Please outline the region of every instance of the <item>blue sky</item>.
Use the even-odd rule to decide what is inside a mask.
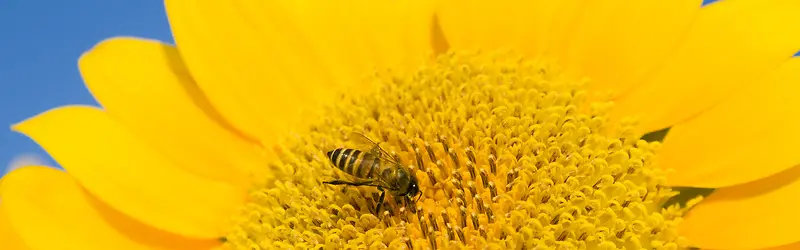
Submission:
[[[77,0],[67,1],[6,0],[0,2],[0,33],[4,34],[0,42],[0,101],[0,176],[14,155],[29,153],[36,153],[46,156],[40,147],[26,137],[8,130],[9,125],[51,108],[67,104],[97,104],[84,86],[77,67],[77,60],[82,53],[104,38],[122,35],[129,35],[156,39],[171,42],[172,40],[162,1],[152,0]]]

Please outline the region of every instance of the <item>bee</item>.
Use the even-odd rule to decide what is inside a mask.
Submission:
[[[358,139],[360,143],[367,145],[369,149],[365,151],[352,148],[338,148],[327,152],[327,155],[332,164],[356,180],[352,182],[341,180],[336,180],[323,182],[324,184],[337,185],[360,186],[371,186],[376,187],[381,192],[378,203],[375,209],[376,213],[380,213],[381,207],[384,201],[385,195],[387,190],[396,197],[403,197],[406,204],[410,204],[414,197],[419,196],[414,202],[418,201],[422,197],[422,193],[419,188],[417,179],[411,169],[401,164],[375,142],[364,135],[359,133],[354,132],[350,134],[350,138]]]

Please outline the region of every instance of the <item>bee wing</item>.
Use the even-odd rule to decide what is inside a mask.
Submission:
[[[362,145],[368,146],[370,149],[369,153],[376,155],[380,160],[391,164],[398,168],[408,168],[404,165],[399,163],[399,161],[390,153],[381,148],[378,143],[370,139],[366,136],[360,133],[356,132],[352,132],[347,136],[356,142]],[[388,188],[392,188],[389,181],[379,177],[378,184],[384,187]]]
[[[391,185],[389,181],[381,177],[379,177],[376,181],[375,179],[375,184],[376,184],[384,188],[389,189],[394,189],[393,185]]]
[[[360,133],[356,132],[351,132],[348,136],[349,138],[358,144],[365,146],[369,151],[369,152],[373,154],[380,155],[381,159],[389,160],[394,163],[396,163],[395,159],[391,159],[391,154],[380,147],[378,143],[370,139],[366,136]]]
[[[378,143],[370,139],[366,136],[360,133],[356,132],[351,132],[348,137],[360,144],[367,146],[370,150],[369,152],[378,156],[380,159],[395,165],[398,167],[406,168],[406,165],[400,164],[398,159],[397,159],[390,153],[381,148]]]
[[[369,178],[359,177],[351,175],[347,176],[356,182],[368,182],[371,184],[369,185],[378,186],[388,189],[392,189],[394,188],[390,183],[389,181],[385,179],[381,176],[377,176],[376,178]]]
[[[384,153],[379,156],[381,160],[388,162],[396,166],[397,167],[405,167],[396,160],[393,156],[388,154],[389,153]]]

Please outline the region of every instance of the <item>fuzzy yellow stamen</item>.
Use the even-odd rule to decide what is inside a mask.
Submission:
[[[331,107],[324,120],[312,127],[310,132],[285,145],[287,152],[275,166],[286,174],[269,180],[251,193],[251,201],[243,210],[236,228],[227,238],[228,246],[234,249],[281,249],[294,247],[300,249],[347,249],[362,246],[372,249],[392,248],[435,249],[465,248],[490,249],[676,249],[686,244],[675,232],[683,210],[677,206],[662,210],[661,204],[676,193],[665,187],[662,171],[653,166],[653,152],[660,144],[636,140],[628,127],[609,124],[603,115],[610,105],[606,103],[586,104],[581,82],[561,74],[549,64],[523,60],[509,56],[449,53],[441,56],[429,66],[410,76],[373,77],[382,88],[372,94],[354,97]],[[419,202],[407,206],[387,196],[386,211],[373,215],[379,191],[372,187],[347,187],[324,185],[323,181],[350,178],[328,162],[325,152],[336,147],[356,147],[347,135],[352,131],[360,132],[377,141],[416,173],[423,195]]]

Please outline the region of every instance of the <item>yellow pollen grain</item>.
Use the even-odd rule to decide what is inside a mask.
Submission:
[[[252,190],[249,201],[236,219],[237,226],[226,238],[228,248],[237,250],[272,249],[656,249],[680,249],[687,245],[675,231],[685,209],[676,206],[661,208],[662,204],[676,193],[665,186],[664,173],[654,165],[653,154],[660,145],[633,138],[629,125],[610,124],[604,116],[611,105],[607,103],[586,103],[583,82],[562,74],[548,63],[525,60],[505,54],[450,53],[440,56],[429,65],[410,75],[377,75],[371,78],[380,88],[371,94],[350,96],[325,110],[326,115],[306,133],[283,144],[284,153],[272,168],[283,173],[280,178],[270,178]],[[423,196],[419,202],[405,206],[387,193],[384,212],[373,214],[379,192],[373,187],[326,186],[323,181],[350,178],[329,162],[325,152],[338,147],[358,147],[352,138],[346,138],[352,131],[364,133],[415,171]]]

